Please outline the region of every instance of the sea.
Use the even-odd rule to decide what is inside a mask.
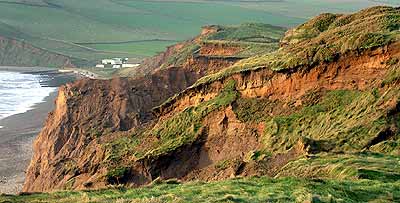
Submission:
[[[0,71],[0,120],[13,115],[23,113],[31,109],[36,104],[43,102],[46,97],[51,93],[57,90],[57,87],[51,87],[47,85],[47,81],[51,81],[51,76],[44,74],[35,74],[12,72]],[[4,128],[1,125],[0,128]]]

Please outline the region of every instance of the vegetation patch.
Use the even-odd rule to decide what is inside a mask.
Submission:
[[[115,139],[111,142],[103,144],[103,148],[105,149],[105,156],[104,163],[102,163],[110,168],[115,167],[124,161],[124,158],[127,158],[129,155],[134,154],[134,149],[139,143],[140,139],[137,137],[141,136],[137,134],[132,134],[134,135],[126,136]]]
[[[105,175],[107,183],[112,184],[112,185],[117,184],[117,185],[125,183],[127,178],[128,178],[129,172],[130,174],[130,169],[126,167],[117,167],[107,172],[107,174]]]
[[[233,41],[262,42],[267,43],[274,42],[278,42],[282,35],[286,31],[284,28],[260,23],[245,23],[238,26],[217,26],[217,32],[206,37],[205,40],[216,40]]]
[[[329,143],[334,146],[333,151],[350,151],[366,149],[379,134],[387,130],[389,126],[392,126],[395,121],[384,111],[379,111],[379,105],[383,102],[399,96],[400,92],[397,88],[389,88],[385,93],[377,97],[373,90],[364,92],[344,90],[340,90],[327,92],[318,103],[308,106],[306,106],[299,111],[289,115],[267,116],[265,119],[264,143],[266,148],[274,152],[284,152],[288,150],[297,143],[299,139],[307,137],[317,141]],[[374,145],[380,143],[372,143]]]
[[[400,179],[400,173],[386,173],[381,171],[366,169],[359,169],[358,172],[358,176],[360,179],[379,180],[384,182],[388,182],[399,181]]]
[[[215,167],[215,169],[220,171],[229,168],[232,163],[232,160],[223,160],[221,161],[216,163],[214,167]]]
[[[393,66],[393,67],[389,72],[389,73],[382,82],[381,85],[381,86],[390,85],[396,83],[400,81],[400,67],[398,64],[397,66]],[[392,60],[396,61],[396,59],[390,59],[389,62],[390,64]]]
[[[166,63],[161,66],[163,68],[167,68],[171,66],[181,66],[191,57],[200,49],[200,47],[197,43],[193,42],[183,48],[176,53],[169,57]]]
[[[280,170],[277,177],[291,176],[307,178],[316,178],[342,180],[351,180],[362,179],[377,180],[383,182],[395,182],[400,180],[400,167],[399,165],[400,157],[382,154],[367,152],[362,153],[346,154],[320,154],[310,157],[306,157],[290,162]]]
[[[144,133],[148,136],[156,137],[158,141],[154,143],[152,147],[144,151],[143,157],[152,157],[164,154],[174,150],[181,146],[194,142],[201,132],[201,123],[204,117],[205,117],[210,113],[220,108],[226,107],[236,100],[238,96],[236,89],[234,79],[227,82],[224,88],[217,97],[206,102],[201,103],[197,106],[189,107],[158,125],[154,127],[151,131]],[[136,158],[142,158],[141,156]]]
[[[268,151],[264,150],[254,150],[256,151],[252,151],[247,154],[244,161],[246,162],[257,161],[262,161],[271,157],[272,155],[272,153]]]
[[[273,101],[266,99],[256,99],[240,98],[233,104],[234,108],[233,109],[238,119],[243,122],[260,122],[264,120],[267,114],[272,112],[267,112],[273,110],[274,107],[277,106],[278,101]]]

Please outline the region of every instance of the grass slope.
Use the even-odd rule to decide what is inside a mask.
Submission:
[[[155,183],[148,187],[136,189],[126,189],[122,188],[96,191],[82,191],[78,192],[68,191],[17,196],[0,196],[0,202],[36,202],[34,203],[55,202],[59,203],[66,202],[122,202],[146,203],[175,202],[348,202],[395,202],[400,200],[400,182],[384,182],[369,180],[347,181],[349,180],[331,180],[291,178],[284,178],[274,179],[264,177],[260,178],[246,178],[234,179],[226,181],[205,183],[203,182],[195,182],[183,184],[179,184],[175,181],[171,180],[164,183]]]

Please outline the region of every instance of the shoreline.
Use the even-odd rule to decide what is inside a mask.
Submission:
[[[36,104],[30,108],[33,108],[26,112],[10,116],[0,120],[0,126],[4,126],[0,130],[0,155],[1,153],[0,162],[2,163],[0,167],[0,193],[15,194],[21,191],[25,177],[25,171],[28,166],[31,159],[32,153],[33,142],[36,137],[42,128],[48,113],[52,111],[54,106],[54,101],[59,91],[50,92],[50,95],[44,98],[44,102]]]
[[[54,108],[54,102],[58,94],[59,86],[76,80],[76,75],[59,73],[57,69],[37,67],[16,67],[0,66],[0,71],[27,73],[35,75],[46,75],[51,76],[49,80],[41,83],[42,87],[54,87],[55,89],[39,103],[35,104],[26,112],[12,115],[0,120],[0,148],[0,194],[16,194],[20,192],[23,186],[25,175],[25,171],[30,163],[33,152],[32,149],[34,140],[41,130],[48,115]]]

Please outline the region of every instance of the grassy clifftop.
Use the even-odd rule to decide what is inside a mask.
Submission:
[[[247,58],[251,56],[268,53],[279,48],[278,42],[286,30],[285,28],[259,23],[247,23],[237,26],[222,26],[218,25],[205,27],[204,29],[209,29],[213,30],[211,34],[200,35],[200,37],[190,43],[186,44],[183,48],[168,59],[167,62],[160,67],[177,66],[181,66],[191,57],[197,55],[204,55],[212,57],[228,57]],[[202,48],[206,49],[203,54]],[[221,49],[224,53],[219,53]]]
[[[240,62],[215,74],[200,79],[194,86],[198,86],[204,84],[223,78],[236,73],[266,68],[279,71],[311,66],[325,62],[331,62],[337,59],[341,55],[353,51],[361,51],[383,46],[395,41],[398,41],[400,37],[400,12],[399,8],[387,7],[373,7],[354,14],[347,15],[329,14],[323,14],[287,32],[281,42],[282,46],[279,50],[262,56],[256,56]]]

